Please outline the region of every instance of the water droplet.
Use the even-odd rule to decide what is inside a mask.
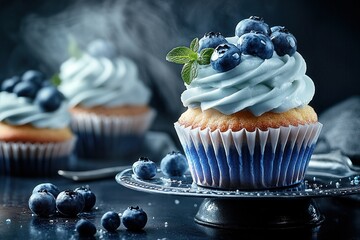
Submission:
[[[198,206],[195,202],[194,207],[196,208]]]
[[[155,217],[152,217],[152,219],[155,219]]]
[[[10,224],[11,223],[11,219],[6,219],[6,224]]]
[[[50,223],[54,223],[54,220],[50,219],[52,220],[49,220]]]
[[[165,222],[164,225],[166,227],[168,227],[168,222]]]
[[[340,183],[338,182],[335,183],[336,188],[339,188],[340,187]]]
[[[177,199],[174,201],[176,205],[177,205],[181,202]]]
[[[151,206],[153,204],[150,202],[149,201],[148,206]]]

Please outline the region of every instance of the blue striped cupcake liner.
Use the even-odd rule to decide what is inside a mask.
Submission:
[[[222,189],[257,190],[293,186],[303,181],[307,167],[314,149],[322,127],[321,123],[308,124],[304,125],[275,128],[271,128],[266,131],[258,130],[251,132],[245,130],[220,132],[219,130],[212,131],[208,128],[203,129],[197,128],[185,127],[176,122],[174,126],[189,163],[189,167],[193,181],[200,186]]]
[[[73,139],[64,142],[52,143],[38,143],[6,142],[0,141],[0,175],[32,177],[51,177],[57,175],[57,171],[60,169],[65,169],[70,166],[70,157],[72,154],[76,141],[76,137],[71,138]]]
[[[146,132],[150,127],[156,113],[152,108],[150,111],[144,114],[136,116],[112,116],[98,115],[90,113],[73,114],[71,126],[72,131],[77,135],[78,139],[75,150],[75,155],[79,158],[108,160],[126,156],[138,150],[142,143]]]

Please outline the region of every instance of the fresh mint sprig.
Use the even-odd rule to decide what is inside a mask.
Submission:
[[[82,56],[83,53],[82,52],[79,47],[77,42],[73,36],[69,36],[68,39],[69,43],[68,48],[68,52],[70,56],[75,58],[78,59]]]
[[[212,54],[214,50],[213,48],[208,48],[202,49],[198,54],[199,45],[199,41],[197,37],[191,41],[190,47],[181,46],[173,49],[165,56],[167,61],[179,64],[184,64],[181,72],[181,76],[183,80],[186,84],[190,84],[193,79],[197,77],[198,71],[198,65],[205,65],[210,64],[210,59]]]

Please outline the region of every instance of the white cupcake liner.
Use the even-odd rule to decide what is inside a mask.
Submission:
[[[78,137],[76,152],[78,157],[85,158],[103,159],[110,158],[115,158],[119,156],[125,155],[139,146],[139,142],[143,137],[143,135],[150,127],[156,114],[155,110],[152,109],[144,114],[133,116],[112,116],[98,115],[91,113],[81,113],[73,114],[71,125],[72,130]]]
[[[63,142],[43,143],[13,142],[8,142],[0,141],[0,173],[6,175],[29,176],[52,176],[56,174],[59,169],[67,167],[69,163],[68,161],[75,146],[76,136],[71,139]]]
[[[321,123],[308,124],[304,125],[275,128],[271,128],[265,131],[258,129],[252,132],[245,130],[220,132],[219,130],[211,131],[208,127],[202,130],[199,128],[192,129],[189,127],[185,128],[176,122],[174,125],[181,144],[187,157],[191,174],[194,182],[201,186],[225,189],[262,189],[291,186],[301,182],[304,178],[306,169],[315,146],[322,127]]]

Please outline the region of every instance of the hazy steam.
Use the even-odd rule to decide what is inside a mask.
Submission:
[[[180,95],[184,87],[178,71],[173,71],[174,66],[165,60],[166,53],[172,48],[180,44],[184,40],[177,34],[176,24],[172,21],[171,11],[169,11],[170,3],[163,1],[152,1],[125,0],[121,1],[76,1],[61,13],[46,18],[32,15],[25,19],[21,33],[24,40],[33,55],[37,56],[45,65],[49,72],[57,72],[61,63],[69,57],[68,51],[69,37],[74,37],[81,49],[85,49],[90,42],[99,38],[111,41],[115,46],[118,53],[129,57],[139,64],[140,74],[146,84],[156,89],[166,103],[167,109],[174,113],[179,111],[180,101]]]

